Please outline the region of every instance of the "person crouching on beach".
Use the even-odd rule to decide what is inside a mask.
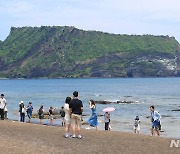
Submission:
[[[51,106],[49,110],[49,114],[50,124],[52,127],[53,123],[53,107]]]
[[[70,137],[70,127],[71,121],[69,108],[69,104],[71,100],[71,97],[66,97],[64,108],[65,114],[65,137],[68,138]]]
[[[41,126],[43,123],[42,121],[44,116],[44,112],[43,105],[41,105],[40,110],[39,108],[38,112],[39,117],[40,121]]]
[[[161,117],[159,113],[156,111],[155,112],[155,107],[154,106],[150,106],[151,116],[152,127],[151,130],[151,136],[155,136],[155,134],[154,129],[156,131],[158,136],[160,136],[160,132],[161,126],[160,121]]]
[[[32,122],[31,121],[33,109],[32,102],[29,102],[27,107],[26,110],[27,110],[26,113],[27,111],[28,123]]]
[[[110,130],[109,126],[110,120],[110,114],[107,112],[105,112],[104,117],[105,127],[105,131]]]
[[[139,116],[136,116],[134,124],[134,133],[138,133],[139,135],[140,131],[140,123]]]

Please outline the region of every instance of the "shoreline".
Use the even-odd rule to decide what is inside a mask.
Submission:
[[[35,121],[28,123],[27,121],[23,122],[18,121],[20,120],[6,119],[8,120],[2,120],[4,121],[16,123],[23,124],[37,125],[42,126],[54,127],[64,129],[66,128],[60,125],[62,124],[54,124],[53,122],[53,125],[50,125],[48,121],[48,123],[46,122],[41,125],[40,124],[40,123]],[[108,132],[124,133],[132,134],[136,135],[140,135],[148,137],[156,138],[156,137],[160,138],[171,139],[180,139],[180,138],[177,138],[165,136],[153,136],[153,137],[150,135],[141,133],[139,134],[135,134],[132,129],[132,132],[119,130],[110,130],[112,131],[106,131]],[[94,127],[89,126],[87,123],[82,123],[81,126],[81,130],[94,131],[96,130],[96,128]],[[97,129],[97,130],[98,131],[107,132],[103,129]],[[90,128],[91,129],[87,129],[82,126],[86,126]],[[34,119],[39,121],[40,120],[36,118],[32,118]],[[46,120],[50,120],[48,119],[43,119]],[[60,119],[55,119],[58,120]],[[162,132],[164,131],[159,131]],[[0,121],[2,121],[1,119]]]
[[[17,122],[20,123],[24,123],[31,124],[40,125],[39,120],[38,118],[32,118],[31,121],[32,119],[31,123],[26,122],[28,121],[22,122],[21,122],[17,119],[7,119],[3,121]],[[132,126],[132,130],[128,128],[124,129],[120,129],[116,128],[116,126],[111,129],[111,132],[115,132],[126,133],[135,134],[133,128],[133,124]],[[150,131],[151,125],[148,125],[150,126],[146,129],[143,130],[141,127],[140,135],[151,136],[151,132]],[[52,127],[54,127],[65,128],[61,126],[61,123],[62,119],[60,118],[56,119],[55,118],[52,126]],[[178,136],[174,137],[176,136],[168,136],[164,134],[164,130],[160,131],[160,138],[175,139],[179,139],[179,137]],[[89,127],[88,123],[86,123],[86,119],[85,121],[82,121],[82,126],[81,128],[85,130],[86,130],[87,127],[91,128],[89,129],[88,130],[95,130],[95,128],[93,127]],[[104,124],[103,122],[99,122],[100,125],[98,127],[98,131],[105,131],[104,128]],[[51,126],[49,123],[49,119],[43,119],[43,124],[41,125],[47,126]],[[113,126],[113,124],[110,125]],[[128,124],[127,126],[129,126]],[[148,132],[147,130],[148,129]],[[147,131],[144,131],[145,130]]]
[[[4,77],[0,78],[0,80],[34,80],[38,79],[36,80],[42,80],[40,79],[45,80],[49,80],[64,79],[159,79],[163,78],[161,79],[168,78],[180,78],[179,76],[170,76],[162,77],[164,76],[159,77],[153,76],[155,77],[150,77],[151,76],[147,77],[131,77],[133,78],[127,77],[78,77],[80,78],[76,77],[63,77],[51,78],[45,77],[29,78],[6,78]]]
[[[88,130],[82,129],[82,134],[84,138],[82,139],[64,138],[64,127],[49,126],[30,123],[25,123],[17,122],[9,120],[10,121],[0,121],[0,127],[1,133],[0,138],[1,142],[0,147],[3,152],[8,154],[13,152],[14,153],[60,153],[64,154],[79,153],[88,153],[86,154],[95,153],[110,153],[114,154],[125,153],[160,153],[167,154],[171,153],[178,154],[180,150],[177,148],[170,148],[170,144],[171,140],[170,138],[156,137],[151,137],[146,135],[120,132],[110,131],[105,132],[100,130]]]

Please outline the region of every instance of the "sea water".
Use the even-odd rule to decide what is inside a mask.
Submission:
[[[130,104],[107,104],[105,105],[101,104],[97,104],[97,111],[100,116],[104,114],[102,110],[107,107],[114,107],[116,110],[110,113],[111,115],[111,124],[112,130],[117,131],[133,132],[133,126],[135,117],[138,115],[140,118],[141,133],[146,134],[150,134],[151,122],[150,118],[148,118],[150,115],[149,106],[154,105],[156,110],[158,110],[162,117],[161,119],[162,123],[162,136],[169,137],[180,138],[180,111],[171,111],[174,110],[180,109],[180,78],[116,78],[110,79],[106,79],[30,79],[32,80],[22,79],[12,80],[8,79],[4,80],[0,80],[0,93],[4,93],[7,101],[8,109],[8,119],[19,120],[19,114],[18,112],[19,108],[19,103],[22,99],[25,103],[26,106],[30,100],[33,104],[35,114],[42,104],[47,112],[50,106],[58,108],[64,105],[65,98],[68,96],[72,96],[73,91],[79,91],[79,98],[83,101],[84,109],[84,114],[88,115],[82,118],[86,121],[90,117],[91,111],[89,108],[89,99],[98,100],[105,100],[115,102],[118,100],[123,101],[123,100],[135,102]],[[99,129],[104,129],[103,116],[98,118],[99,124]],[[61,120],[55,120],[55,124],[60,125]],[[33,119],[34,122],[37,122],[37,119]],[[44,122],[46,123],[49,121],[45,120]]]

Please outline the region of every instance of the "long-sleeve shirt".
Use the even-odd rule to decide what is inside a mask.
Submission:
[[[151,111],[151,116],[153,120],[152,122],[157,121],[159,122],[161,118],[160,114],[156,111],[152,112]]]

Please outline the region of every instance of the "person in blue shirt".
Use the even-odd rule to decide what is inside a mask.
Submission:
[[[160,132],[161,126],[160,121],[161,117],[158,111],[155,111],[155,107],[154,106],[150,106],[151,116],[152,127],[151,130],[151,135],[154,136],[155,135],[154,130],[156,131],[158,136],[160,136]]]
[[[32,106],[32,102],[29,102],[27,108],[26,107],[27,113],[27,117],[29,118],[28,123],[32,122],[31,121],[33,108]]]

